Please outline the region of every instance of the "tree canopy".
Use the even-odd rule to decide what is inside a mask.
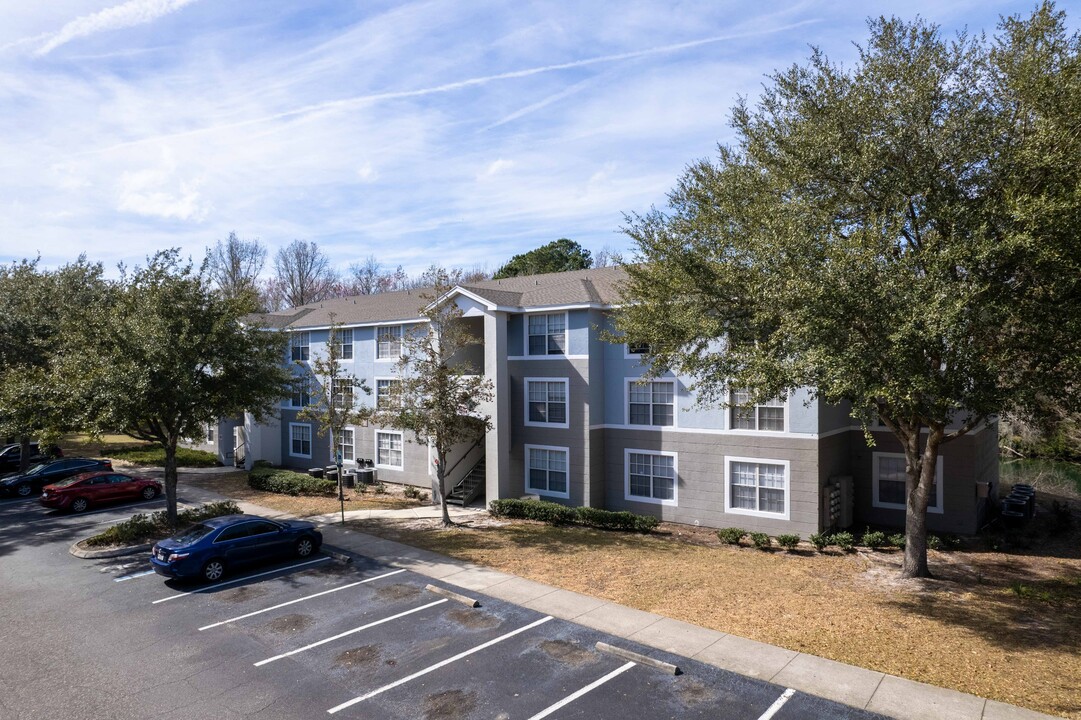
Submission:
[[[774,74],[757,103],[738,102],[732,114],[735,144],[720,147],[717,158],[691,164],[670,195],[670,210],[629,217],[626,230],[638,247],[616,328],[649,346],[654,367],[673,367],[694,377],[701,400],[727,402],[730,388],[747,388],[760,401],[806,386],[827,403],[850,403],[857,417],[877,415],[902,443],[907,461],[905,576],[926,575],[926,510],[940,446],[1001,412],[1036,409],[1047,397],[1076,408],[1081,376],[1081,43],[1050,2],[1025,17],[1004,18],[994,39],[963,34],[949,40],[926,21],[870,20],[870,36],[852,68],[841,67],[815,49],[808,62]]]
[[[591,255],[589,251],[570,239],[562,238],[522,254],[515,255],[493,275],[493,279],[499,279],[527,275],[587,269],[592,265]]]

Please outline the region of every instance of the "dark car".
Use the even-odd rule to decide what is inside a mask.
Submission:
[[[322,542],[322,535],[311,522],[297,520],[280,521],[249,515],[228,515],[206,520],[154,545],[151,555],[151,564],[157,573],[169,578],[200,578],[211,583],[220,580],[228,570],[241,566],[284,557],[308,557],[318,550]]]
[[[21,444],[11,444],[0,449],[0,473],[16,472],[21,468]],[[29,448],[29,461],[32,466],[51,459],[62,457],[63,454],[59,447],[47,445],[42,449],[37,442],[31,442]]]
[[[157,480],[108,471],[84,473],[44,487],[40,502],[44,507],[82,513],[92,505],[99,505],[123,500],[140,499],[151,500],[162,492],[162,484]]]
[[[0,479],[0,494],[27,497],[42,491],[45,486],[82,473],[97,471],[112,470],[111,461],[85,458],[62,458],[55,460],[47,461],[34,466],[24,474],[14,473]]]

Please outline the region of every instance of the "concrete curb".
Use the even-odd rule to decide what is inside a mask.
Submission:
[[[153,543],[125,547],[97,550],[85,549],[79,546],[86,540],[80,540],[72,545],[69,549],[70,554],[76,557],[84,559],[97,559],[119,557],[137,554],[141,552],[148,552],[152,547]]]
[[[346,551],[324,544],[320,548],[322,552],[338,562],[349,564],[353,562],[354,557]]]

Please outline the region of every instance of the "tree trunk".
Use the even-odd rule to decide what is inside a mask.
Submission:
[[[19,437],[20,447],[20,457],[19,474],[25,474],[30,466],[30,437],[23,435]]]
[[[939,450],[944,434],[944,427],[930,427],[926,445],[921,452],[919,447],[920,433],[918,427],[906,444],[906,525],[905,548],[901,574],[902,578],[932,578],[927,559],[927,510],[931,489],[935,480]]]
[[[437,478],[439,487],[443,526],[448,527],[453,525],[449,515],[449,511],[447,497],[448,493],[445,484],[445,475],[446,451],[438,450],[438,457]]]
[[[177,501],[177,469],[176,452],[178,439],[174,436],[170,436],[164,445],[165,454],[164,479],[167,506],[166,510],[168,522],[171,528],[177,529],[178,522]]]

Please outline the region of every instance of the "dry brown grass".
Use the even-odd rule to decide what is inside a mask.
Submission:
[[[341,507],[337,496],[290,496],[253,489],[247,483],[247,473],[239,471],[234,473],[207,475],[184,475],[180,484],[198,487],[219,493],[233,500],[250,502],[301,517],[339,512]],[[415,507],[421,504],[416,500],[405,498],[398,487],[388,485],[386,494],[376,494],[370,489],[363,494],[346,489],[345,511],[368,509],[397,509]]]
[[[903,581],[898,578],[899,552],[817,554],[805,546],[793,553],[722,546],[710,531],[663,524],[660,533],[644,536],[575,528],[556,528],[529,522],[491,523],[442,531],[435,522],[355,522],[364,530],[538,581],[721,631],[868,668],[1072,718],[1081,718],[1081,541],[1077,534],[1041,546],[1041,554],[1005,554],[979,550],[932,553],[933,581]],[[1011,583],[1022,583],[1029,591],[1011,589]]]
[[[62,439],[59,444],[65,455],[95,457],[107,456],[111,450],[140,446],[152,446],[152,443],[139,440],[123,434],[108,434],[92,441],[88,435],[82,434],[69,434]]]

